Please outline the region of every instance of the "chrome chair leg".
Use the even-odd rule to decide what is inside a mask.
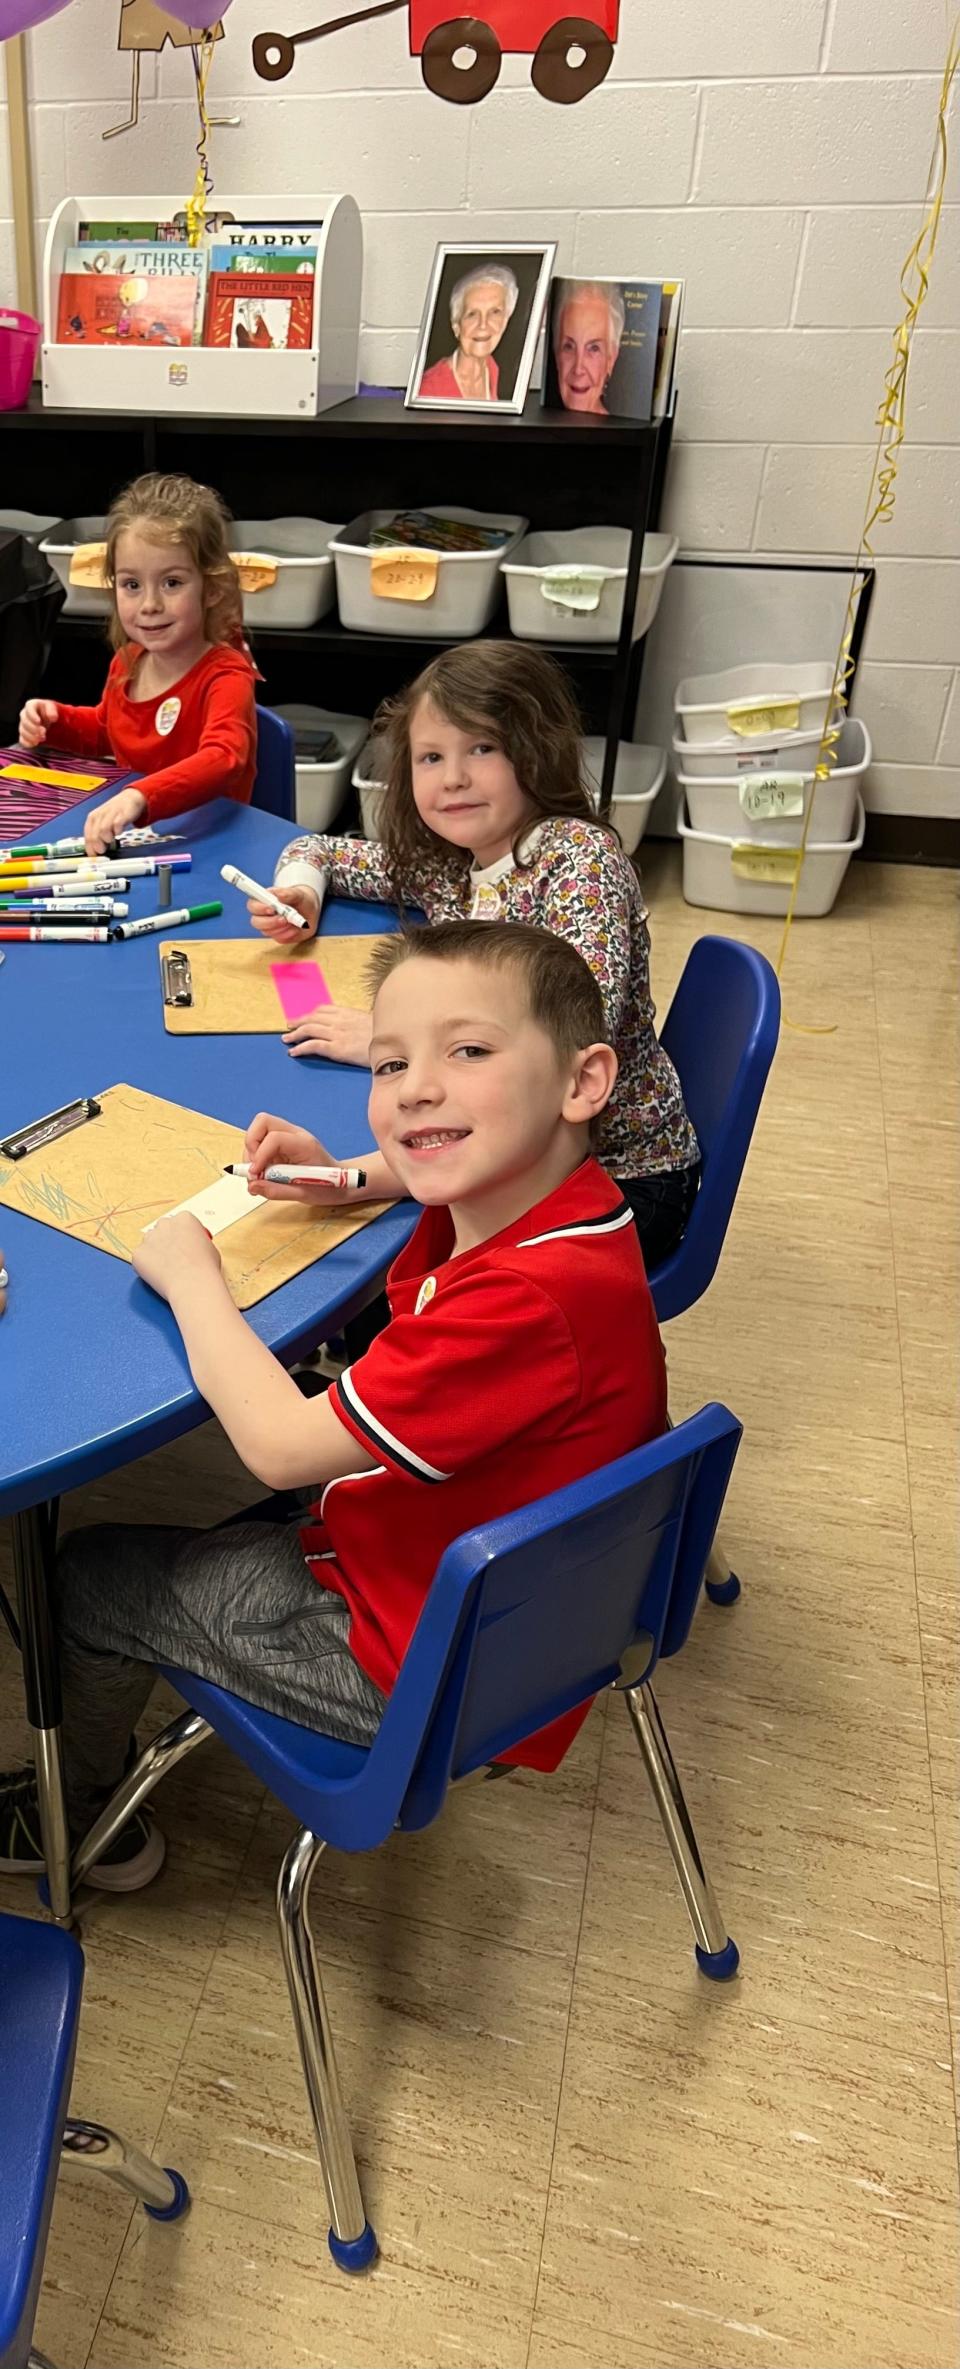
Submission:
[[[735,1973],[740,1960],[736,1945],[729,1937],[701,1857],[697,1840],[652,1689],[648,1684],[641,1683],[623,1690],[680,1882],[695,1937],[695,1954],[701,1970],[713,1980],[726,1980]]]
[[[70,2117],[66,2122],[61,2149],[61,2166],[66,2163],[104,2176],[140,2201],[151,2218],[173,2221],[186,2210],[190,2200],[188,2186],[180,2173],[158,2165],[132,2142],[103,2125]]]
[[[741,1582],[730,1566],[722,1550],[719,1539],[715,1538],[708,1561],[704,1581],[705,1593],[713,1604],[726,1607],[735,1602],[741,1594]]]
[[[49,2361],[48,2357],[31,2347],[27,2357],[27,2369],[55,2369],[55,2365]]]
[[[278,1877],[277,1904],[280,1940],[299,2052],[310,2104],[330,2217],[328,2240],[333,2260],[345,2271],[360,2271],[371,2265],[378,2251],[377,2238],[365,2215],[348,2122],[342,2101],[332,2039],[308,1914],[310,1884],[325,1842],[302,1827],[289,1846]]]
[[[200,1743],[213,1734],[209,1724],[193,1711],[185,1711],[145,1748],[134,1765],[123,1778],[98,1818],[74,1851],[71,1867],[71,1879],[74,1886],[80,1885],[89,1869],[108,1847],[132,1813],[152,1792],[164,1775]]]

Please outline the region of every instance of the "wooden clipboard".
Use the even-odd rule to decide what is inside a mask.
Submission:
[[[305,946],[276,946],[254,938],[193,940],[187,931],[183,937],[159,942],[160,975],[165,1029],[172,1034],[280,1033],[289,1026],[271,969],[274,964],[312,963],[320,969],[332,1002],[368,1011],[371,1000],[365,977],[373,950],[383,942],[379,935],[331,936],[312,940]],[[180,954],[188,965],[189,1002],[169,1001],[165,980],[171,978],[172,957]]]
[[[243,1157],[243,1130],[121,1083],[98,1094],[99,1114],[15,1161],[0,1156],[0,1203],[127,1262],[147,1225],[221,1178],[227,1164]],[[251,1200],[250,1211],[217,1235],[216,1242],[231,1295],[239,1309],[250,1308],[368,1224],[384,1205],[368,1204],[330,1213],[295,1204]]]

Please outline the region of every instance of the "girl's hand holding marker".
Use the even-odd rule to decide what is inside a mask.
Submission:
[[[260,911],[282,924],[282,933],[264,929],[264,935],[278,935],[280,942],[294,942],[309,931],[310,915],[306,909],[307,901],[319,920],[319,899],[310,891],[292,893],[290,902],[284,902],[273,890],[262,886],[231,863],[221,866],[221,876],[225,882],[248,896],[251,918]]]

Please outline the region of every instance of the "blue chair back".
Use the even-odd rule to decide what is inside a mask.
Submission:
[[[70,2092],[83,1978],[83,1958],[76,1940],[67,1932],[21,1917],[0,1914],[0,2311],[0,2369],[27,2369]]]
[[[770,964],[756,949],[727,938],[707,935],[692,947],[661,1033],[661,1042],[678,1073],[687,1109],[701,1145],[702,1180],[681,1244],[649,1277],[658,1320],[663,1324],[693,1305],[709,1286],[717,1267],[778,1038],[781,1008],[778,981]]]
[[[675,1653],[687,1636],[742,1428],[727,1410],[715,1404],[657,1440],[517,1512],[460,1537],[444,1553],[375,1740],[368,1752],[342,1745],[284,1721],[179,1670],[166,1672],[178,1690],[310,1829],[343,1850],[366,1850],[380,1844],[396,1825],[421,1828],[438,1815],[449,1783],[499,1756],[603,1688],[619,1675],[623,1657],[640,1643],[643,1660],[635,1675],[650,1676],[659,1656]]]
[[[256,773],[252,796],[252,805],[291,823],[295,818],[295,793],[296,787],[294,734],[288,722],[269,708],[257,705],[258,744]]]

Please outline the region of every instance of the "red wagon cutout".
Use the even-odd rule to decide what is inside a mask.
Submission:
[[[504,55],[530,56],[532,83],[542,97],[557,104],[574,104],[600,85],[610,69],[618,30],[619,0],[578,0],[580,14],[556,16],[555,0],[484,0],[484,15],[449,16],[450,0],[380,0],[378,5],[343,15],[294,35],[266,32],[255,37],[252,47],[254,69],[263,80],[282,80],[292,69],[298,47],[361,21],[408,9],[410,54],[420,58],[423,81],[434,94],[456,104],[472,104],[482,99],[495,87]]]

